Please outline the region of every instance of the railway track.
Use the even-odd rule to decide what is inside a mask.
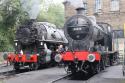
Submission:
[[[11,78],[17,76],[17,74],[26,73],[24,72],[28,72],[32,71],[27,68],[22,69],[18,71],[14,70],[13,67],[14,66],[1,66],[0,69],[0,81],[2,79],[6,79]],[[40,68],[39,70],[43,69],[47,69],[45,68]]]
[[[24,73],[24,72],[28,72],[30,70],[26,69],[23,69],[19,71],[15,71],[12,66],[3,66],[1,67],[0,68],[0,79],[5,79],[13,77],[17,74]]]
[[[68,74],[64,76],[56,79],[57,80],[54,80],[50,83],[55,83],[59,81],[68,77],[72,76],[72,74]]]
[[[9,71],[13,71],[13,66],[0,66],[0,75],[1,75],[11,72]]]
[[[67,74],[54,80],[49,82],[49,83],[76,83],[77,82],[77,83],[91,83],[89,80],[90,80],[95,77],[96,75],[93,76],[90,76],[84,79],[81,79],[81,78],[80,79],[76,79],[80,77],[86,77],[86,76],[79,76],[79,74],[77,75],[77,74]],[[25,72],[28,72],[28,69],[27,70],[25,69],[18,72],[14,70],[9,70],[4,72],[0,72],[0,80],[3,80],[3,79],[9,79],[17,76],[17,74],[20,74],[20,73],[25,73]],[[79,80],[81,81],[79,82]],[[99,75],[97,74],[97,75]],[[67,81],[69,81],[67,82]],[[5,67],[6,68],[6,67]],[[81,74],[81,73],[80,73]],[[65,81],[66,81],[66,82]],[[74,82],[75,81],[75,82]]]
[[[0,64],[0,69],[10,67],[12,65]]]
[[[76,74],[69,74],[67,75],[66,75],[57,79],[52,81],[51,83],[65,83],[66,80],[66,83],[77,83],[75,82],[80,83],[92,83],[90,81],[95,78],[98,74],[90,76],[87,76],[83,79],[79,78],[83,76],[76,76],[78,75],[74,76],[72,76]]]
[[[16,75],[14,74],[16,74],[14,70],[10,71],[0,73],[0,79],[5,79],[10,78],[14,76]]]

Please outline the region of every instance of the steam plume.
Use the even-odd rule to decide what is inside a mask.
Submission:
[[[20,0],[23,8],[27,13],[28,11],[28,13],[30,17],[30,19],[36,19],[41,9],[41,7],[40,0]]]

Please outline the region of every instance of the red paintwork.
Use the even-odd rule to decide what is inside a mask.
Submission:
[[[86,51],[78,51],[74,53],[78,60],[82,61],[83,60],[87,60],[87,55],[90,53]]]
[[[96,60],[96,61],[100,61],[101,57],[99,56],[101,56],[98,52],[94,52],[82,51],[78,51],[70,52],[72,51],[68,51],[66,52],[60,55],[62,55],[62,60],[65,61],[74,61],[76,59],[80,61],[87,61],[87,58],[89,54],[95,54]]]
[[[14,59],[15,54],[11,53],[9,53],[7,57],[7,61],[12,62]]]
[[[101,60],[101,56],[98,52],[94,52],[92,53],[96,55],[96,59],[97,61]]]
[[[67,52],[69,51],[66,52],[61,54],[62,56],[63,61],[64,60],[73,61],[74,59],[73,53],[71,52]]]
[[[37,55],[35,54],[31,55],[29,60],[28,61],[25,54],[22,55],[18,54],[15,56],[15,60],[13,61],[20,62],[37,62]]]

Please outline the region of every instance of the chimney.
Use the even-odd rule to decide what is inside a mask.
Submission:
[[[26,25],[32,25],[35,21],[36,23],[36,19],[29,19],[27,20],[26,21]]]
[[[85,15],[85,8],[83,7],[78,7],[77,9],[76,7],[77,14],[80,14]]]

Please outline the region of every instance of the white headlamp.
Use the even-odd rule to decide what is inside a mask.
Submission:
[[[95,60],[95,54],[89,54],[88,57],[87,57],[89,62],[94,62]]]
[[[57,62],[61,62],[62,58],[63,57],[59,54],[55,55],[55,61]]]

